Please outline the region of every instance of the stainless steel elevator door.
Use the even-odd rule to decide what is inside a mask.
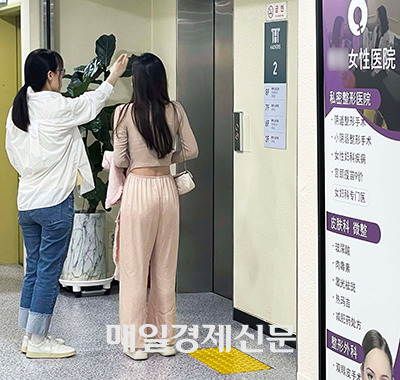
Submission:
[[[178,260],[177,285],[177,292],[207,292],[212,291],[213,219],[213,4],[211,0],[178,0],[177,7],[178,14],[177,73],[177,100],[182,103],[186,111],[199,146],[200,153],[198,159],[188,162],[188,169],[193,173],[196,184],[196,189],[180,198],[181,217],[180,228],[180,244]]]
[[[177,98],[184,105],[199,145],[200,155],[196,160],[189,162],[189,168],[193,173],[197,187],[192,193],[181,197],[181,224],[180,247],[178,261],[177,286],[178,292],[198,292],[211,291],[232,299],[233,279],[233,140],[232,125],[233,103],[233,0],[178,0]]]

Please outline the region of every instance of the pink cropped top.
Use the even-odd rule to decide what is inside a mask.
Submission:
[[[182,150],[178,151],[172,151],[160,160],[157,155],[157,152],[148,148],[144,139],[137,128],[132,116],[132,104],[128,109],[116,130],[114,128],[114,162],[116,166],[132,170],[136,168],[166,166],[176,163],[183,162],[184,156],[187,161],[198,157],[198,148],[196,140],[183,107],[179,102],[173,102],[174,108],[171,103],[165,107],[166,119],[172,135],[173,141],[179,136],[181,141]],[[122,107],[122,105],[116,108],[114,116],[114,125],[116,126]]]

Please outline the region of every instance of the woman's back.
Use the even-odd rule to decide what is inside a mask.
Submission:
[[[86,123],[96,116],[113,90],[113,86],[105,81],[96,91],[92,91],[74,99],[63,97],[59,92],[47,91],[33,92],[31,88],[27,90],[27,104],[29,112],[30,124],[27,132],[17,128],[12,119],[12,109],[10,110],[6,127],[6,149],[11,163],[18,172],[20,176],[18,195],[18,210],[26,210],[52,206],[60,203],[70,194],[75,186],[78,169],[83,179],[81,189],[84,193],[93,189],[93,179],[91,169],[77,125]]]
[[[178,188],[169,168],[171,164],[194,158],[198,156],[198,147],[185,112],[180,102],[170,102],[165,69],[160,59],[152,53],[145,53],[132,61],[132,84],[133,92],[130,102],[117,108],[114,117],[114,164],[119,167],[129,168],[123,187],[120,220],[119,242],[120,246],[120,325],[129,326],[142,326],[150,323],[159,331],[166,326],[167,330],[163,339],[168,346],[160,354],[166,356],[175,355],[173,324],[175,320],[175,284],[179,237],[179,203]],[[132,350],[126,353],[135,360],[147,359],[148,355],[144,350],[145,342],[136,329],[125,341]],[[147,282],[150,261],[150,275],[152,284],[146,309]],[[182,150],[178,152],[174,150],[177,134],[181,140]],[[134,336],[134,342],[130,341]]]
[[[147,146],[146,141],[140,132],[133,118],[133,105],[129,103],[114,133],[114,161],[116,166],[128,168],[132,170],[136,168],[166,166],[183,161],[183,157],[186,161],[198,156],[198,147],[187,117],[182,105],[178,102],[171,102],[165,106],[165,117],[173,140],[174,142],[178,134],[182,144],[183,155],[182,151],[176,152],[172,151],[162,158],[158,158],[157,152]],[[116,109],[115,116],[115,120],[119,120],[122,106]]]

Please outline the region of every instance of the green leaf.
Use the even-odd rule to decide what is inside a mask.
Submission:
[[[84,82],[82,76],[83,74],[79,72],[75,72],[72,76],[69,84],[67,88],[67,91],[70,96],[74,98],[79,96],[86,92],[91,81],[91,78],[87,78]]]
[[[95,50],[96,54],[102,62],[105,67],[107,67],[110,63],[116,47],[116,40],[115,36],[112,34],[110,35],[102,35],[96,42],[96,46]]]
[[[86,131],[87,127],[86,129],[87,124],[82,125],[78,126],[79,130],[81,134]]]
[[[89,203],[89,207],[88,212],[95,212],[97,207],[100,202],[102,203],[104,208],[105,208],[105,202],[107,191],[108,182],[104,183],[100,178],[96,177],[95,178],[95,189],[83,195],[84,198],[88,200]]]
[[[101,145],[99,141],[95,141],[94,143],[87,148],[87,153],[94,179],[103,169],[102,164],[102,162],[103,157],[101,149]]]
[[[102,149],[102,153],[106,150],[113,150],[113,148],[111,142],[110,131],[105,129],[101,129],[101,130],[95,133],[94,134],[95,138],[100,141],[101,141],[103,145]]]
[[[83,125],[79,126],[80,131],[82,132],[86,130],[91,131],[94,133],[99,131],[102,127],[102,122],[100,119],[100,115],[98,115],[95,119],[88,123]]]
[[[76,68],[74,74],[70,78],[70,82],[67,88],[67,96],[75,98],[81,95],[88,90],[89,85],[95,81],[101,73],[105,71],[105,67],[99,58],[95,57],[85,66],[80,66]]]
[[[75,72],[71,77],[70,83],[69,84],[67,88],[67,91],[70,96],[74,97],[74,89],[77,88],[82,85],[82,74],[78,72]]]
[[[96,210],[97,206],[101,200],[97,188],[95,188],[95,189],[87,193],[83,194],[83,197],[87,200],[89,204],[88,213],[94,213]],[[96,186],[96,181],[95,184]]]
[[[127,68],[125,72],[123,73],[121,77],[130,77],[132,74],[132,65],[135,59],[137,59],[137,56],[134,54],[132,54],[129,58]]]
[[[98,164],[102,162],[102,158],[101,145],[99,141],[95,141],[93,144],[88,147],[88,154],[90,162],[94,165]]]
[[[115,110],[115,108],[121,104],[122,103],[118,103],[111,106],[104,107],[102,111],[109,122],[107,125],[108,125],[109,130],[112,130],[112,122],[113,114]]]
[[[103,64],[101,60],[97,57],[94,57],[88,64],[85,68],[83,74],[82,80],[83,82],[90,78],[91,82],[97,78],[105,69]]]
[[[87,91],[88,87],[90,83],[90,79],[87,79],[86,81],[72,88],[72,91],[68,91],[72,94],[71,95],[73,98],[78,97]]]
[[[105,144],[109,147],[111,144],[110,130],[104,125],[103,125],[101,129],[98,131],[93,133],[96,139]],[[111,150],[109,149],[104,149],[103,147],[103,151],[106,150]]]
[[[86,67],[85,65],[81,65],[79,66],[75,68],[74,67],[74,71],[81,72],[83,73]]]
[[[96,178],[96,189],[97,189],[100,200],[104,200],[104,204],[105,202],[107,190],[107,184],[103,182],[100,178]]]
[[[99,176],[97,175],[103,171],[103,168],[101,162],[99,163],[93,164],[93,174],[95,177]],[[102,157],[102,156],[103,155],[99,156]]]
[[[97,200],[95,199],[98,198],[98,193],[95,188],[91,191],[87,193],[83,194],[83,197],[89,201],[93,200]]]
[[[111,139],[110,142],[106,143],[106,141],[103,145],[103,155],[105,151],[113,151],[113,145],[111,143]]]
[[[106,190],[105,194],[105,197],[101,199],[101,202],[103,206],[104,210],[108,212],[112,210],[112,208],[106,208],[105,202],[107,195],[107,190]],[[107,181],[105,185],[106,185],[106,188],[107,189],[109,184],[109,181]]]
[[[86,124],[79,126],[81,132],[88,130],[92,131],[94,134],[100,132],[108,132],[112,129],[112,115],[117,105],[112,106],[104,107],[96,118],[92,121]],[[99,140],[103,143],[105,141]]]

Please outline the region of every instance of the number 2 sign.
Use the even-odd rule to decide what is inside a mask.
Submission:
[[[281,21],[279,22],[269,22],[265,23],[265,31],[264,36],[265,40],[264,71],[264,147],[280,149],[286,149],[286,105],[287,101],[286,86],[287,47],[287,21]]]

